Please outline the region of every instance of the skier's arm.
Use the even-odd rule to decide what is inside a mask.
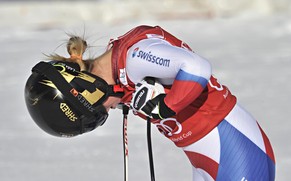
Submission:
[[[159,82],[165,85],[172,87],[165,97],[161,97],[157,104],[160,102],[162,106],[161,108],[169,108],[168,112],[172,112],[177,113],[196,99],[203,91],[211,75],[211,67],[208,61],[194,53],[183,48],[173,46],[161,40],[147,40],[138,43],[130,48],[128,52],[127,71],[128,76],[132,82],[137,83],[149,76],[157,78]],[[168,65],[158,64],[151,59],[150,56],[159,58],[159,60],[164,59],[168,60]]]
[[[188,56],[183,56],[183,60],[180,61],[184,62],[180,64],[180,68],[177,74],[170,90],[164,99],[166,105],[172,110],[177,113],[180,111],[196,99],[202,92],[206,86],[211,75],[211,66],[208,61],[204,59],[196,54],[190,52]]]

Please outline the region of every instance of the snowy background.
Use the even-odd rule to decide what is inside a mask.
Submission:
[[[222,83],[228,86],[241,102],[257,119],[269,137],[275,152],[277,164],[276,180],[281,181],[290,180],[291,158],[291,124],[290,119],[291,85],[289,81],[291,74],[291,3],[287,0],[239,0],[235,1],[221,0],[167,0],[148,0],[146,4],[135,0],[85,1],[22,1],[0,1],[0,53],[1,57],[0,76],[1,85],[0,94],[1,109],[0,128],[0,181],[64,181],[123,180],[122,129],[122,114],[117,110],[112,111],[106,124],[93,132],[75,138],[67,139],[55,138],[44,133],[33,122],[27,112],[24,101],[24,86],[33,65],[44,58],[43,53],[58,53],[66,55],[64,44],[68,37],[65,33],[72,33],[85,37],[91,47],[86,56],[96,56],[103,52],[109,39],[121,35],[137,25],[143,24],[154,25],[160,25],[189,44],[197,53],[208,59],[213,64],[214,73]],[[156,177],[156,181],[191,181],[191,166],[183,152],[172,143],[161,135],[153,128],[153,143]],[[146,126],[144,121],[130,115],[128,124],[129,144],[129,180],[133,180],[150,181],[146,141]]]

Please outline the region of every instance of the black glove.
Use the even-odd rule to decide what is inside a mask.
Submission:
[[[138,113],[137,112],[150,117],[152,118],[159,119],[167,118],[172,116],[176,113],[170,109],[164,102],[165,93],[164,88],[159,82],[155,81],[148,81],[153,79],[151,79],[147,80],[142,80],[141,82],[137,83],[135,87],[136,89],[134,93],[133,92],[132,100],[130,105],[134,113]]]
[[[172,110],[165,104],[164,99],[166,95],[167,94],[159,94],[159,95],[154,98],[155,99],[148,100],[144,106],[141,109],[143,112],[155,119],[163,119],[174,116],[176,113]],[[154,111],[153,111],[156,107],[158,109]]]

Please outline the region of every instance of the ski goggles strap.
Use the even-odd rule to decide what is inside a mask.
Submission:
[[[109,85],[109,91],[108,95],[110,96],[119,97],[123,97],[124,95],[124,91],[123,87],[122,87],[119,85]]]
[[[32,68],[32,72],[38,73],[45,76],[53,82],[54,84],[58,89],[68,100],[74,108],[81,111],[84,116],[89,117],[93,117],[95,114],[94,110],[90,110],[84,105],[80,102],[78,100],[72,93],[73,88],[58,71],[52,64],[41,61]]]
[[[123,89],[122,85],[118,84],[112,85],[108,85],[108,83],[103,79],[91,73],[86,71],[81,71],[84,73],[88,75],[89,75],[97,80],[99,84],[98,89],[103,90],[104,93],[106,94],[105,99],[109,97],[110,96],[119,97],[123,97],[124,95],[124,87]],[[101,85],[103,88],[100,87]],[[107,88],[104,89],[104,87],[105,87]],[[104,102],[104,99],[103,100]]]

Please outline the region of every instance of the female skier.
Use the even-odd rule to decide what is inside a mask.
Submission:
[[[33,73],[28,80],[25,89],[27,107],[34,120],[44,131],[57,136],[73,136],[90,131],[103,124],[107,117],[110,108],[115,108],[121,103],[129,105],[134,113],[144,118],[150,117],[152,123],[156,125],[160,132],[172,141],[185,152],[192,165],[193,171],[193,181],[210,181],[214,180],[227,181],[250,181],[254,180],[271,181],[275,180],[275,160],[271,145],[267,137],[255,119],[238,103],[236,98],[227,87],[219,83],[212,74],[210,62],[193,52],[188,45],[158,26],[138,26],[124,35],[110,41],[107,50],[100,56],[92,60],[83,61],[82,56],[87,47],[86,42],[78,37],[71,37],[67,47],[71,57],[67,58],[56,55],[50,56],[54,61],[48,63],[42,62],[33,68]]]

